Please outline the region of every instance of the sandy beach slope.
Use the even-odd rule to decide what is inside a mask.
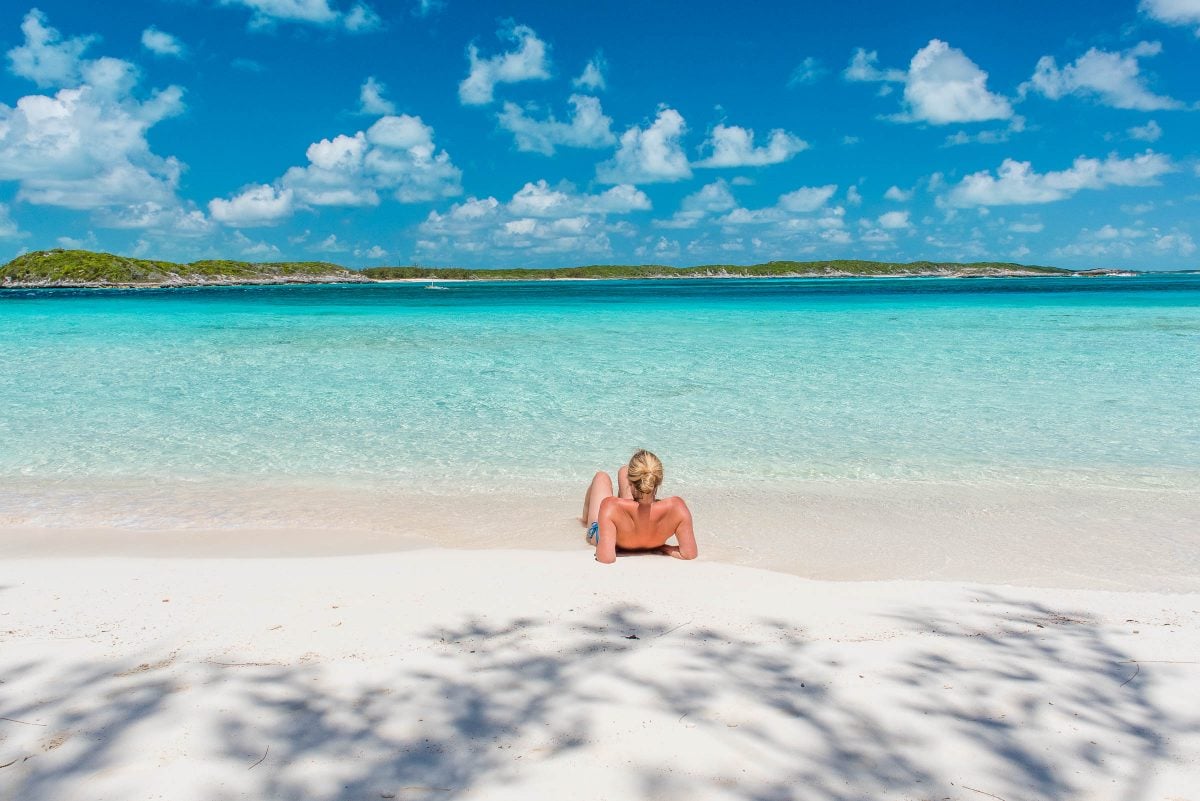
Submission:
[[[825,582],[724,564],[632,556],[604,569],[579,552],[413,550],[401,553],[312,558],[7,558],[0,567],[0,789],[3,801],[298,799],[1005,799],[1200,799],[1200,595],[1017,588],[927,581]]]

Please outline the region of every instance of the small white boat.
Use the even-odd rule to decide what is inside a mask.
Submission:
[[[430,290],[445,290],[449,289],[449,287],[438,285],[435,283],[431,283],[423,288]]]

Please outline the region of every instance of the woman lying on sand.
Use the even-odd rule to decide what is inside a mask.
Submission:
[[[614,496],[611,478],[605,471],[597,472],[585,496],[584,507],[584,521],[588,524],[587,541],[596,547],[595,558],[602,563],[614,563],[618,549],[625,551],[644,551],[653,550],[686,560],[695,559],[698,553],[690,511],[682,498],[674,497],[658,500],[655,496],[663,478],[663,467],[657,456],[647,450],[637,450],[628,464],[618,470],[619,496]],[[666,544],[673,535],[676,539],[677,545]]]

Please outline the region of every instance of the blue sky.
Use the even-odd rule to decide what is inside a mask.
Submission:
[[[439,0],[148,0],[106,4],[39,0],[35,7],[8,3],[0,19],[0,257],[49,247],[83,247],[155,258],[321,259],[352,265],[550,266],[593,263],[752,263],[773,259],[1004,260],[1070,267],[1200,268],[1200,0],[732,4],[713,2],[498,3]]]

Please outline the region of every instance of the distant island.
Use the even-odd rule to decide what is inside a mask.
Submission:
[[[205,260],[185,264],[133,258],[91,251],[55,249],[23,254],[0,268],[0,288],[171,287],[217,285],[363,283],[424,280],[428,281],[699,278],[730,277],[1020,277],[1079,275],[1135,275],[1131,271],[1111,270],[1072,271],[1059,268],[999,262],[952,263],[923,261],[898,263],[859,260],[775,261],[752,265],[706,265],[684,268],[661,265],[594,265],[546,269],[521,268],[501,269],[430,268],[417,266],[381,267],[354,270],[328,262],[248,262],[224,260]]]

